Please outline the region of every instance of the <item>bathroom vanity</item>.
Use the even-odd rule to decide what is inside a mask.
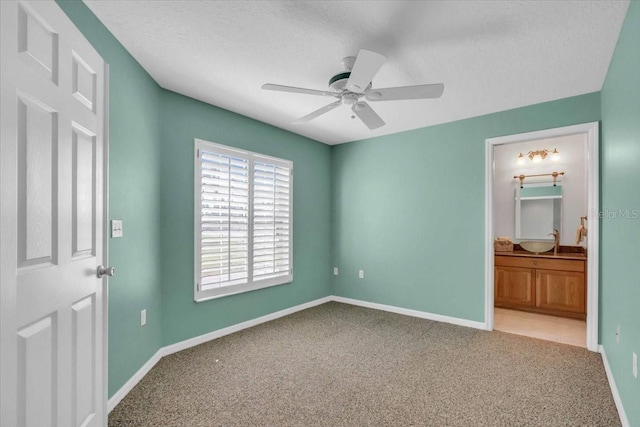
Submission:
[[[586,254],[582,252],[560,252],[557,256],[551,253],[535,254],[519,250],[511,252],[500,252],[495,254],[494,281],[494,303],[495,307],[514,309],[566,317],[586,319]]]

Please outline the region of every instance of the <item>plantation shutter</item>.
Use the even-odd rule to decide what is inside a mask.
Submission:
[[[255,160],[253,169],[253,280],[270,279],[281,276],[286,276],[291,273],[290,240],[291,225],[290,210],[290,191],[291,171],[288,167]]]
[[[249,235],[249,160],[230,155],[200,150],[201,174],[201,233],[200,238],[201,248],[200,252],[201,290],[246,283],[248,279]]]
[[[194,212],[195,245],[194,250],[194,300],[199,301],[292,282],[293,278],[292,253],[292,187],[293,163],[289,161],[195,139]]]

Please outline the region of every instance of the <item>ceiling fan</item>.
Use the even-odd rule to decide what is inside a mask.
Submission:
[[[396,100],[438,98],[442,95],[444,88],[444,83],[373,89],[371,81],[387,59],[384,55],[369,50],[361,49],[356,57],[348,57],[343,59],[342,63],[346,70],[333,76],[329,81],[329,91],[325,91],[272,84],[264,84],[261,89],[331,97],[339,99],[294,121],[293,124],[300,124],[308,122],[344,104],[349,105],[355,115],[371,130],[382,127],[385,123],[382,119],[362,98],[372,102]]]

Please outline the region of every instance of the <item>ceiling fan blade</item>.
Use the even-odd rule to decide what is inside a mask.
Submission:
[[[358,102],[352,106],[352,110],[362,121],[369,129],[373,130],[385,125],[385,123],[380,117],[367,103],[363,102]]]
[[[385,62],[387,58],[382,54],[367,50],[361,49],[358,54],[349,78],[347,82],[346,87],[349,91],[357,93],[363,93],[367,88],[376,74]]]
[[[264,84],[261,89],[268,90],[286,92],[305,94],[324,96],[330,96],[339,98],[341,95],[335,92],[322,91],[310,89],[288,86],[273,84]]]
[[[338,107],[342,104],[342,100],[329,104],[302,117],[292,122],[292,124],[301,124],[306,123]]]
[[[415,99],[438,98],[442,95],[444,88],[444,84],[440,83],[441,84],[431,84],[411,86],[397,87],[376,89],[372,89],[366,92],[365,96],[368,101],[379,101],[400,100]]]

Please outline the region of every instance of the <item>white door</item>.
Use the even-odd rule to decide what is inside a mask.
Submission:
[[[0,327],[1,337],[0,370],[0,425],[5,426],[106,426],[105,354],[106,278],[98,279],[96,269],[104,260],[104,196],[105,63],[54,1],[5,1],[1,4],[1,57],[0,239]]]

